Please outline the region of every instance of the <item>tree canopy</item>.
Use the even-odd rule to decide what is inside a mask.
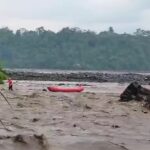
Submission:
[[[44,27],[40,27],[33,31],[22,28],[14,32],[7,27],[3,28],[0,28],[0,59],[3,63],[5,67],[12,68],[32,68],[55,69],[88,70],[125,70],[150,71],[150,31],[146,31],[141,29],[137,29],[134,34],[126,34],[128,33],[121,34],[115,33],[113,27],[109,27],[108,31],[104,31],[99,33],[87,30],[82,30],[78,28],[71,28],[67,27],[56,33],[50,30],[45,30]]]

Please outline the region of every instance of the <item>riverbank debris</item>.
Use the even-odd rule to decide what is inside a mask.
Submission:
[[[120,97],[120,101],[123,102],[128,102],[133,100],[137,101],[141,101],[145,103],[144,104],[145,107],[150,109],[150,89],[148,89],[142,86],[137,82],[133,82],[129,84],[125,90],[121,93]]]

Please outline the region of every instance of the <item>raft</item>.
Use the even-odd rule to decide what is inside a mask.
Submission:
[[[51,87],[47,87],[49,91],[56,92],[82,92],[84,89],[84,87],[80,86],[73,87],[69,87],[55,86],[49,86]]]

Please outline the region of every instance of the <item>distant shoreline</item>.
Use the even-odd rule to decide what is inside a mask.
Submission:
[[[17,80],[28,80],[47,81],[74,81],[81,82],[79,81],[94,82],[116,82],[123,83],[137,81],[141,83],[142,84],[150,84],[150,73],[135,72],[129,73],[131,72],[121,72],[103,71],[75,71],[57,70],[45,70],[23,69],[5,69],[6,72],[12,79]]]

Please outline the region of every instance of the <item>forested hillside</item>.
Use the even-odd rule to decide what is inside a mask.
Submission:
[[[111,27],[106,31],[98,33],[95,33],[91,31],[83,31],[78,28],[64,28],[60,31],[56,33],[50,30],[46,30],[42,27],[38,27],[35,31],[29,31],[25,29],[20,29],[14,32],[8,28],[0,28],[0,59],[4,66],[4,67],[15,68],[30,68],[61,69],[96,70],[137,70],[150,71],[150,31],[145,31],[138,28],[134,34],[116,34],[112,27]]]

